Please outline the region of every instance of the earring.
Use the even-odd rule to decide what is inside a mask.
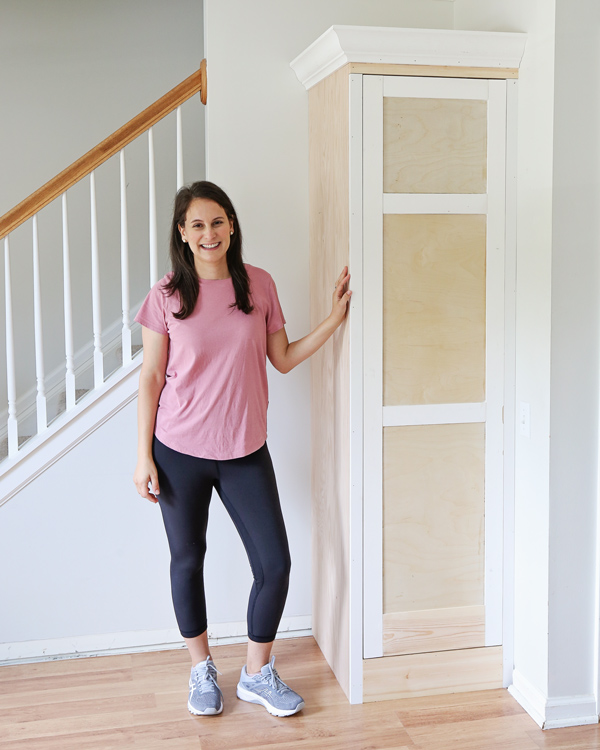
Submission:
[[[232,229],[230,232],[230,235],[233,235],[234,233],[234,232]]]

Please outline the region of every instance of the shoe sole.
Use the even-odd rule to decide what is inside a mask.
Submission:
[[[262,705],[272,715],[279,717],[285,717],[290,716],[300,711],[305,705],[303,701],[296,707],[292,709],[278,709],[263,698],[250,691],[248,691],[238,684],[236,692],[238,698],[247,702]]]
[[[218,709],[213,708],[209,708],[204,711],[200,711],[192,707],[188,701],[188,711],[192,714],[196,716],[217,715],[221,713],[223,709],[223,702]]]

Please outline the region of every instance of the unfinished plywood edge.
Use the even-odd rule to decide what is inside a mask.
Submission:
[[[364,702],[368,702],[493,689],[502,688],[502,646],[430,653],[395,656],[386,656],[381,658],[364,660]]]
[[[519,75],[519,68],[485,68],[450,66],[440,66],[363,63],[348,63],[349,73],[379,75],[394,75],[428,77],[474,78],[481,79],[517,79]]]
[[[524,52],[526,35],[521,33],[496,32],[356,26],[332,26],[295,59],[290,64],[302,84],[309,89],[348,63],[387,65],[428,66],[441,68],[512,70],[518,69]]]
[[[349,615],[348,606],[349,474],[349,358],[347,325],[343,324],[312,360],[312,532],[313,566],[313,632],[321,650],[345,693],[349,696]],[[349,137],[348,101],[349,93],[347,73],[340,70],[309,92],[309,144],[311,319],[315,325],[327,316],[331,305],[332,288],[341,268],[348,264],[349,240],[349,167],[348,163]]]
[[[383,617],[383,647],[384,655],[398,655],[481,647],[485,646],[485,607],[481,605],[402,612],[386,613]]]

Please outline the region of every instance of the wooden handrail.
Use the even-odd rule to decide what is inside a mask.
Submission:
[[[200,69],[194,73],[166,94],[48,182],[0,218],[0,239],[3,238],[107,160],[155,124],[197,93],[200,93],[202,103],[206,104],[207,83],[206,78],[206,60],[202,60]]]

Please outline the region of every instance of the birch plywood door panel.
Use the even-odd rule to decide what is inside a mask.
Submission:
[[[365,441],[365,657],[470,649],[501,645],[502,577],[502,464],[503,338],[504,158],[505,82],[364,76],[364,117]],[[380,336],[372,330],[379,323]]]

